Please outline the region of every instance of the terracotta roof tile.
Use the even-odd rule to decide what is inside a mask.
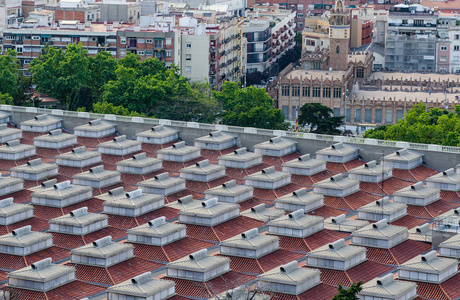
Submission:
[[[19,165],[17,163],[16,161],[8,160],[1,160],[0,158],[0,170],[9,173],[10,169]]]
[[[188,195],[192,195],[194,200],[202,199],[204,198],[204,194],[191,191],[187,189],[187,190],[182,191],[165,197],[165,199],[167,203],[171,203],[178,200],[178,199]]]
[[[293,160],[301,156],[301,154],[297,152],[295,152],[281,157],[267,156],[262,156],[263,163],[268,165],[271,166],[275,166],[275,170],[281,171],[281,167],[283,163]]]
[[[458,299],[458,298],[460,294],[460,284],[459,286],[460,279],[460,275],[458,272],[457,274],[444,282],[441,285],[446,294],[452,299]]]
[[[321,299],[328,300],[333,298],[337,292],[336,288],[326,284],[320,284],[316,286],[299,295],[298,298],[300,300]]]
[[[234,179],[238,179],[242,180],[248,175],[246,171],[246,169],[232,168],[226,167],[226,175],[231,178]]]
[[[422,166],[419,166],[410,170],[410,172],[417,181],[423,181],[432,176],[438,173],[440,173],[439,172],[428,167],[424,165],[420,165]]]
[[[439,200],[435,202],[430,204],[431,205],[426,206],[426,208],[428,212],[432,217],[436,217],[452,209],[456,208],[460,205],[457,203],[448,202],[443,200]]]
[[[156,157],[156,153],[158,150],[172,146],[173,144],[178,142],[178,140],[162,145],[151,144],[143,143],[142,144],[142,150],[146,152],[147,154],[151,154],[146,156],[152,157]]]
[[[110,165],[115,166],[117,162],[118,162],[124,159],[124,157],[120,155],[116,155],[102,154],[102,161],[104,165]],[[108,169],[107,167],[104,169]]]
[[[205,283],[206,286],[213,296],[217,296],[219,294],[229,289],[229,283],[233,284],[233,286],[238,286],[247,284],[252,281],[256,280],[256,276],[253,276],[233,271],[228,272],[223,275],[213,279]]]
[[[325,205],[325,206],[322,207],[308,213],[310,215],[315,215],[320,216],[324,218],[335,217],[345,213],[347,213],[347,211],[339,210]]]
[[[350,286],[352,282],[346,272],[344,271],[329,269],[319,268],[315,268],[321,271],[320,277],[322,282],[326,284],[337,286],[339,284],[345,287],[349,287]]]
[[[366,255],[367,259],[381,264],[393,265],[397,265],[397,262],[391,253],[388,249],[375,248],[371,247],[366,247],[367,251]]]
[[[451,191],[447,191],[441,190],[441,199],[445,201],[452,202],[460,203],[460,196],[458,192]]]
[[[326,165],[327,170],[334,173],[346,173],[347,171],[347,170],[344,165],[344,164],[341,163],[327,162]]]
[[[108,224],[113,227],[115,228],[127,230],[138,226],[141,224],[138,224],[135,218],[122,216],[115,215],[111,215],[109,214]]]
[[[173,281],[175,282],[175,290],[176,294],[183,296],[187,296],[195,298],[203,298],[207,299],[213,296],[207,289],[204,283],[187,280],[168,277],[164,277],[163,279]]]
[[[452,298],[448,297],[444,290],[442,289],[441,285],[428,283],[419,282],[415,282],[417,283],[417,294],[421,297],[426,299],[447,300],[451,300],[456,298]]]
[[[379,199],[380,197],[368,194],[361,191],[352,194],[344,198],[349,205],[355,210],[363,206]]]
[[[175,162],[167,161],[163,161],[163,167],[166,171],[170,172],[174,172],[178,173],[182,168],[194,165],[198,162],[204,160],[205,158],[201,156],[200,157],[184,163]]]
[[[35,253],[27,256],[25,258],[27,266],[28,265],[33,264],[33,263],[44,259],[50,257],[52,258],[53,262],[59,261],[67,258],[70,257],[70,251],[67,249],[62,248],[54,246],[49,248]]]
[[[59,172],[61,175],[66,177],[70,179],[73,175],[81,173],[87,171],[80,168],[64,166],[59,166]]]
[[[249,230],[255,228],[261,227],[265,225],[263,222],[242,216],[236,218],[212,227],[195,225],[187,224],[187,235],[202,240],[214,242],[218,242],[229,238]]]
[[[0,270],[0,283],[7,280],[7,272]]]
[[[359,265],[352,268],[347,271],[347,274],[352,282],[357,282],[361,280],[365,283],[377,277],[379,277],[393,270],[395,268],[388,266],[379,263],[367,260]]]
[[[267,200],[275,202],[273,201],[277,198],[278,198],[274,190],[264,189],[254,188],[253,193],[255,198],[257,198],[263,200]]]
[[[427,222],[428,220],[424,218],[419,218],[409,215],[405,215],[407,216],[402,217],[391,223],[392,225],[403,226],[408,228],[409,229],[413,228],[414,227],[419,226]]]
[[[93,198],[88,200],[69,206],[62,208],[34,205],[34,215],[42,219],[49,220],[68,213],[76,209],[83,207],[88,207],[88,211],[93,213],[102,211],[103,200]]]
[[[340,197],[324,196],[324,204],[332,208],[337,209],[346,210],[350,211],[354,209],[347,203],[347,202],[344,198]]]
[[[137,244],[133,243],[135,256],[148,260],[162,262],[171,262],[188,255],[197,251],[215,246],[215,244],[213,243],[203,241],[193,238],[189,237],[185,237],[185,238],[162,247],[158,246],[147,245],[141,244]]]
[[[311,250],[304,239],[300,238],[296,238],[284,236],[278,236],[280,240],[280,248],[285,250],[298,252],[305,253],[310,252]]]
[[[252,198],[245,201],[239,203],[240,207],[240,211],[248,210],[249,209],[253,207],[262,203],[264,202],[259,200],[260,199]]]
[[[140,216],[136,218],[138,224],[141,225],[146,223],[154,219],[164,216],[165,216],[167,221],[173,219],[178,218],[179,212],[178,210],[170,207],[166,206],[148,213]]]
[[[422,218],[431,219],[432,217],[425,207],[412,205],[408,205],[407,208],[407,214],[411,216]]]
[[[60,154],[59,150],[57,149],[53,149],[37,147],[36,150],[36,154],[41,157],[43,158],[47,158],[54,159],[55,157],[56,156]]]
[[[422,242],[408,239],[404,242],[391,248],[390,250],[393,256],[400,265],[415,257],[416,256],[431,250],[431,245],[427,243]]]
[[[137,185],[137,183],[150,179],[161,173],[162,173],[165,171],[162,169],[160,170],[143,175],[133,174],[122,173],[121,176],[121,180],[124,184],[125,183],[133,185]]]
[[[258,259],[240,257],[224,255],[219,254],[222,256],[231,258],[230,264],[230,268],[234,271],[245,273],[254,274],[261,274],[280,266],[286,264],[290,262],[304,258],[306,256],[303,254],[297,253],[281,249],[264,256]]]
[[[58,233],[53,232],[53,241],[55,245],[63,248],[72,249],[80,247],[86,244],[103,237],[110,235],[115,240],[121,239],[126,236],[126,231],[109,226],[109,227],[99,230],[83,236],[79,236],[66,234]]]
[[[237,149],[239,148],[235,146],[236,147],[232,147],[219,151],[215,150],[201,149],[201,154],[204,158],[209,159],[210,163],[214,164],[218,162],[218,158],[223,155],[231,153]]]
[[[418,182],[418,180],[413,176],[409,170],[397,169],[393,169],[392,172],[393,176],[401,180],[413,182]]]
[[[23,299],[46,300],[60,300],[64,299],[75,300],[81,299],[87,297],[104,292],[105,288],[98,286],[78,281],[74,281],[72,282],[47,292],[46,293],[28,290],[21,289],[17,289],[7,288],[11,291],[12,299]]]
[[[1,263],[0,268],[4,270],[17,270],[27,266],[26,263],[25,258],[21,256],[17,256],[8,254],[0,253],[0,259]]]
[[[360,189],[365,192],[372,194],[385,195],[391,195],[395,192],[412,184],[414,184],[413,183],[406,181],[404,181],[395,177],[392,177],[392,178],[385,180],[382,186],[382,182],[378,183],[361,182],[360,185]],[[383,185],[383,190],[382,188]]]
[[[339,232],[327,229],[324,229],[312,235],[305,238],[304,239],[311,250],[314,250],[320,247],[333,242],[340,239],[345,238],[349,236],[349,233],[341,232]]]
[[[76,267],[76,278],[81,281],[102,285],[110,285],[117,284],[128,279],[149,271],[152,271],[164,267],[164,265],[134,257],[130,259],[107,268],[98,267],[69,263],[65,265]]]
[[[49,228],[49,224],[47,220],[36,218],[38,217],[33,217],[28,219],[6,226],[0,226],[0,228],[2,227],[6,227],[8,232],[10,232],[15,229],[26,226],[27,225],[31,225],[32,227],[32,231],[44,231],[48,229]]]
[[[298,175],[292,174],[291,177],[291,181],[292,183],[302,187],[307,187],[311,188],[312,187],[314,183],[310,176]]]

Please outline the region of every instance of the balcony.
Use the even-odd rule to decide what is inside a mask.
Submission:
[[[423,27],[436,28],[437,26],[437,24],[410,24],[394,23],[390,23],[387,25],[397,27],[414,27],[419,28]]]

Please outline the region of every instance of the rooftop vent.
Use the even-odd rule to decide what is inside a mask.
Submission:
[[[89,172],[92,173],[97,174],[95,173],[100,173],[104,171],[104,166],[102,165],[94,167],[93,167],[89,169]]]
[[[203,249],[203,250],[198,251],[189,255],[189,257],[191,260],[195,260],[195,261],[203,259],[207,257],[208,256],[208,252],[207,249]]]
[[[28,226],[21,227],[16,229],[12,231],[12,235],[16,237],[20,237],[31,233],[32,232],[31,227],[32,229],[31,225],[26,225]]]
[[[71,150],[72,153],[76,154],[80,154],[85,152],[86,150],[85,146],[80,146],[82,147],[78,147]]]
[[[278,143],[282,141],[282,137],[278,136],[276,137],[270,138],[269,142],[272,143]]]
[[[408,153],[408,149],[406,148],[404,149],[402,149],[398,151],[396,151],[396,154],[400,156],[406,155]]]
[[[297,210],[288,214],[288,216],[290,219],[294,219],[295,220],[300,218],[304,216],[305,214],[304,215],[304,210],[302,209],[298,209],[300,210]]]
[[[99,119],[95,119],[97,120],[93,120],[88,122],[89,124],[90,125],[94,125],[92,126],[96,125],[100,125],[101,124],[101,120]]]
[[[307,194],[307,190],[306,188],[303,188],[299,189],[293,192],[293,196],[302,196]]]
[[[93,241],[93,246],[97,247],[99,248],[104,247],[111,244],[112,242],[112,238],[111,236],[107,236],[100,239]]]
[[[226,182],[222,184],[222,187],[227,188],[231,188],[237,186],[236,181],[237,180],[232,180],[227,182]]]
[[[179,202],[177,203],[184,204],[189,203],[193,201],[193,197],[192,195],[189,195],[182,197],[177,200]]]
[[[280,267],[280,271],[284,273],[290,273],[294,271],[298,268],[297,261],[294,261]]]
[[[10,198],[5,198],[7,199],[0,200],[0,208],[4,208],[10,206],[14,204],[14,200],[11,196]]]
[[[259,232],[258,234],[258,229],[256,228],[254,228],[241,234],[241,237],[245,239],[251,239],[257,236],[258,236]]]
[[[139,189],[126,193],[126,197],[132,199],[134,199],[142,196],[142,189]]]
[[[211,199],[204,201],[202,201],[202,206],[206,208],[209,208],[217,205],[218,203],[218,199],[216,198],[211,198]]]
[[[62,182],[54,184],[54,189],[59,190],[63,190],[69,188],[70,188],[71,184],[71,182],[69,181],[65,181],[63,182]]]
[[[112,196],[116,196],[121,195],[124,191],[123,187],[119,187],[108,191],[108,194]]]
[[[38,159],[31,160],[27,162],[27,165],[30,166],[37,166],[41,164],[42,162],[41,158],[36,158]]]
[[[46,114],[42,115],[39,115],[34,117],[35,120],[40,121],[44,120],[48,118],[48,115]]]
[[[222,135],[222,132],[220,131],[212,131],[214,132],[210,132],[209,135],[209,136],[214,137],[218,137]]]
[[[152,127],[151,130],[155,132],[159,132],[165,130],[164,125],[160,125],[158,126]]]
[[[166,217],[164,216],[157,218],[148,222],[148,225],[151,227],[155,227],[153,228],[159,227],[165,224],[166,224]]]
[[[275,173],[275,167],[273,166],[262,170],[262,172],[261,170],[262,174],[270,174]]]
[[[47,268],[51,266],[52,264],[52,258],[46,258],[40,261],[34,262],[36,263],[31,264],[31,268],[34,270],[42,270]]]
[[[156,181],[157,180],[164,180],[168,178],[169,178],[169,174],[170,173],[167,172],[159,174],[154,177]]]
[[[334,149],[340,149],[344,147],[344,144],[341,142],[336,144],[331,145],[331,148]]]
[[[234,150],[234,154],[239,155],[243,154],[247,152],[247,148],[245,147],[244,147]]]
[[[78,218],[77,217],[85,216],[84,215],[88,214],[88,209],[87,207],[84,207],[77,209],[70,212],[70,216]]]
[[[172,147],[177,149],[182,148],[184,148],[186,146],[184,141],[179,142],[174,144],[173,145]]]
[[[152,276],[150,272],[145,272],[147,273],[144,273],[131,279],[131,281],[132,283],[137,285],[146,283],[152,280]]]

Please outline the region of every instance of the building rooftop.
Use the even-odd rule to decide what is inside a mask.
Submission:
[[[75,254],[93,257],[98,258],[107,258],[127,251],[128,250],[133,248],[133,245],[126,243],[119,243],[113,242],[111,236],[106,236],[106,237],[96,240],[91,243],[85,245],[81,247],[77,248],[71,250],[71,254]]]
[[[283,163],[282,167],[292,167],[310,169],[325,165],[326,165],[326,162],[322,160],[311,158],[310,154],[305,154],[293,160]]]
[[[460,184],[460,173],[456,173],[454,167],[450,169],[446,170],[430,177],[426,179],[427,182],[446,183]]]
[[[252,180],[270,182],[274,182],[282,180],[288,178],[290,178],[290,174],[279,171],[276,171],[274,166],[267,168],[262,170],[262,171],[254,173],[245,177],[245,180]]]
[[[458,264],[458,261],[455,259],[441,257],[437,256],[436,249],[423,255],[420,255],[411,259],[403,264],[398,268],[401,270],[408,270],[426,272],[430,272],[428,273],[434,272],[436,273],[441,272],[453,266]]]
[[[15,229],[10,233],[0,236],[0,245],[3,245],[13,247],[24,247],[33,245],[42,241],[48,240],[52,238],[52,234],[48,233],[40,232],[33,232],[31,229],[31,224],[23,227]]]
[[[391,202],[389,197],[385,197],[370,203],[359,208],[358,207],[358,211],[387,214],[393,214],[401,210],[403,210],[407,208],[407,204],[403,203],[395,202]]]
[[[275,137],[268,139],[270,140],[256,145],[253,147],[256,149],[261,149],[278,150],[287,148],[292,147],[296,145],[296,142],[292,140],[286,138],[280,137]]]
[[[361,228],[353,232],[352,235],[366,236],[378,238],[384,238],[384,239],[395,236],[407,231],[407,228],[402,226],[390,225],[388,224],[386,219],[383,219],[377,222]]]
[[[26,144],[22,144],[21,145],[20,140],[13,140],[5,143],[5,145],[1,146],[0,147],[0,153],[18,153],[30,150],[36,149],[37,148],[33,145]]]
[[[336,143],[338,144],[334,144],[327,148],[316,151],[316,155],[317,154],[336,156],[345,156],[356,153],[358,152],[358,148],[357,148],[353,146],[342,143]]]
[[[432,188],[426,187],[424,186],[423,182],[419,182],[404,188],[395,192],[394,191],[394,195],[409,197],[420,197],[424,198],[429,197],[435,195],[439,193],[439,189]]]
[[[217,198],[212,198],[201,202],[201,207],[191,208],[186,210],[180,211],[179,215],[188,215],[198,217],[212,217],[224,214],[239,208],[239,204],[234,204],[218,202]]]
[[[81,195],[89,191],[92,191],[92,188],[88,186],[75,185],[71,184],[70,180],[54,184],[53,188],[49,188],[44,190],[36,191],[30,196],[35,197],[43,197],[49,199],[63,199],[75,196]]]
[[[187,257],[185,257],[170,263],[166,266],[169,268],[171,267],[184,270],[193,271],[205,272],[212,269],[229,262],[230,260],[229,258],[220,256],[213,256],[209,255],[207,249],[204,249],[197,252],[191,254]]]
[[[111,129],[115,129],[116,125],[110,122],[104,120],[98,119],[90,121],[88,123],[83,125],[77,126],[74,129],[74,131],[83,131],[96,132],[103,131]]]
[[[211,164],[208,159],[197,162],[193,166],[186,167],[180,170],[180,173],[184,173],[196,175],[205,175],[210,174],[224,170],[225,170],[225,167],[219,165]]]
[[[34,263],[29,266],[23,268],[16,271],[10,272],[8,276],[10,278],[14,278],[34,281],[43,282],[47,282],[59,278],[64,275],[70,273],[75,272],[74,268],[56,264],[52,264],[52,258],[45,258],[45,259],[38,261]]]
[[[281,268],[276,268],[263,274],[258,276],[259,280],[269,281],[274,283],[285,284],[295,284],[307,281],[307,280],[312,279],[319,275],[320,271],[316,269],[304,268],[298,267],[297,262],[298,261],[294,261],[280,267]]]
[[[391,299],[403,299],[406,294],[413,290],[416,293],[417,284],[413,282],[395,280],[392,273],[379,278],[376,278],[362,285],[362,291],[358,295]]]
[[[168,137],[172,135],[177,135],[178,131],[170,127],[168,127],[163,125],[159,125],[154,127],[153,127],[149,130],[137,133],[136,137],[137,136],[140,137],[157,138],[161,139],[162,138]]]
[[[419,158],[423,155],[419,153],[412,150],[404,149],[402,149],[385,156],[383,159],[386,161],[396,161],[407,162],[419,159]]]
[[[195,139],[195,143],[199,142],[200,143],[220,144],[234,141],[235,145],[237,137],[235,135],[220,131],[212,131],[214,132],[210,132],[207,136],[205,136]]]
[[[359,181],[346,178],[341,174],[339,174],[333,176],[329,178],[313,184],[314,187],[326,188],[344,190],[354,186],[359,183]]]
[[[62,119],[56,117],[51,115],[43,114],[45,115],[38,115],[36,116],[32,119],[25,121],[21,122],[20,126],[46,126],[54,124],[56,124],[62,121]]]
[[[48,222],[57,224],[74,226],[83,227],[104,220],[108,219],[108,216],[104,214],[94,213],[89,213],[87,207],[83,207],[72,211],[68,214],[52,219]]]
[[[271,226],[277,226],[295,228],[302,229],[307,228],[319,222],[323,222],[323,218],[318,216],[305,215],[303,210],[302,209],[295,211],[276,219],[269,222],[268,225]]]
[[[279,238],[275,236],[259,234],[257,227],[241,234],[228,239],[221,242],[221,246],[235,247],[247,249],[251,249],[256,250],[273,243],[279,240]]]
[[[347,261],[351,259],[356,256],[366,252],[366,248],[358,246],[354,246],[345,244],[345,239],[341,239],[331,243],[318,248],[307,254],[308,257],[313,257],[318,258],[338,260]]]
[[[350,170],[349,169],[349,173],[353,174],[370,175],[377,175],[390,172],[392,168],[381,165],[377,165],[377,163],[375,160],[368,162],[363,165]]]
[[[145,236],[158,237],[162,237],[176,233],[181,231],[185,229],[187,225],[176,223],[170,223],[166,222],[166,217],[160,217],[150,221],[145,224],[139,226],[128,230],[128,234],[130,233],[139,234]]]
[[[163,296],[163,292],[175,287],[175,283],[172,281],[157,279],[152,278],[152,274],[149,272],[137,276],[115,285],[108,288],[107,292],[125,295],[133,297],[139,297],[146,298],[161,294]]]
[[[101,157],[101,153],[100,153],[96,151],[87,151],[85,146],[81,146],[73,149],[69,152],[57,155],[55,158],[58,159],[62,159],[76,161],[80,161],[93,158]]]

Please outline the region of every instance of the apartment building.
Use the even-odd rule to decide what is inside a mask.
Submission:
[[[184,17],[179,20],[179,26],[176,28],[180,37],[180,46],[181,52],[180,63],[181,75],[185,76],[193,81],[199,81],[206,80],[212,85],[220,85],[224,80],[231,81],[239,81],[243,74],[245,54],[245,40],[243,34],[242,21],[232,20],[234,21],[217,24],[210,24],[198,23],[197,19],[189,17]]]
[[[437,23],[437,36],[438,36],[436,49],[437,53],[437,66],[436,71],[441,72],[460,73],[460,17],[457,17],[457,13],[450,13],[440,12]]]
[[[385,69],[396,71],[399,70],[408,72],[413,71],[425,71],[432,72],[436,70],[436,33],[437,13],[433,9],[429,9],[418,4],[407,5],[398,3],[390,13],[388,19],[388,31],[386,36],[385,49]]]
[[[289,50],[294,47],[295,27],[295,13],[287,10],[282,10],[274,6],[257,6],[247,13],[248,17],[245,21],[244,26],[244,34],[247,40],[247,71],[251,73],[257,71],[264,72],[272,66],[276,64],[279,58]]]
[[[366,5],[368,4],[355,8],[351,8],[350,11],[351,16],[350,19],[350,48],[358,48],[364,45],[372,43],[373,31],[373,26],[376,20],[374,9],[374,5]]]
[[[23,20],[22,5],[22,1],[20,0],[2,0],[4,1],[0,1],[0,32],[1,32],[5,25],[12,24],[15,22],[19,22]]]
[[[61,21],[57,23],[52,22],[50,27],[47,20],[40,19],[36,20],[29,20],[23,23],[8,27],[4,31],[4,53],[9,49],[13,49],[18,53],[18,57],[24,69],[27,69],[33,58],[38,57],[45,46],[53,46],[59,48],[65,48],[69,43],[80,42],[84,48],[88,50],[89,55],[95,55],[101,51],[107,51],[113,55],[117,55],[117,30],[129,26],[128,24],[119,24],[117,21],[112,24],[94,23],[89,22],[81,23],[78,21]],[[48,15],[37,15],[37,17],[48,18]]]
[[[99,5],[95,5],[94,2],[90,3],[84,0],[63,0],[58,3],[54,5],[47,5],[44,7],[48,10],[51,10],[55,12],[55,21],[68,20],[77,20],[81,22],[90,21],[95,22],[100,20],[100,9]]]

